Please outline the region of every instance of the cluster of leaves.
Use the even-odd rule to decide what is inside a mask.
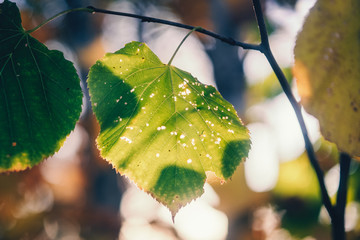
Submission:
[[[102,157],[109,161],[118,172],[127,176],[143,189],[169,208],[174,217],[178,209],[202,194],[207,171],[214,172],[220,180],[224,181],[231,177],[241,160],[246,157],[250,147],[249,135],[231,104],[224,100],[215,88],[201,83],[189,73],[167,64],[163,64],[145,43],[131,42],[117,52],[108,54],[91,67],[88,82],[93,109],[101,128],[97,141]],[[11,171],[22,170],[33,166],[58,151],[68,134],[73,130],[81,112],[82,96],[79,78],[72,63],[66,60],[61,52],[50,49],[29,35],[31,31],[26,31],[22,28],[20,14],[15,4],[5,0],[0,6],[0,98],[0,171]]]
[[[181,207],[202,194],[207,171],[214,172],[221,182],[229,179],[242,159],[246,158],[250,147],[249,133],[231,104],[224,100],[215,88],[201,83],[189,73],[161,62],[145,43],[131,42],[117,52],[108,54],[90,69],[88,84],[93,109],[101,128],[97,141],[102,157],[109,161],[118,172],[127,176],[143,189],[169,208],[174,216]],[[31,31],[22,29],[19,10],[14,3],[6,0],[0,6],[0,172],[22,170],[33,166],[55,153],[75,126],[81,112],[82,96],[79,78],[72,63],[66,60],[61,52],[49,49],[30,35]],[[339,149],[354,157],[360,156],[360,70],[357,66],[360,60],[360,6],[357,0],[343,1],[337,0],[330,4],[323,0],[318,0],[311,11],[297,40],[295,51],[295,61],[294,74],[305,109],[319,119],[322,133],[326,139],[336,143]],[[267,89],[270,96],[277,94],[277,89]],[[320,28],[325,18],[327,22],[326,27]]]

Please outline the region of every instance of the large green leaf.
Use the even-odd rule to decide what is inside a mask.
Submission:
[[[231,104],[224,100],[214,87],[202,84],[190,74],[175,67],[163,64],[153,52],[144,43],[136,42],[131,42],[122,49],[114,53],[110,53],[91,67],[88,82],[93,109],[101,127],[97,142],[102,156],[108,160],[121,174],[125,174],[140,187],[168,207],[174,216],[178,209],[202,194],[207,171],[213,171],[222,181],[231,177],[241,160],[247,156],[250,145],[248,131],[242,124]]]
[[[4,1],[0,6],[0,171],[21,170],[33,166],[57,151],[66,137],[75,126],[81,112],[82,96],[79,79],[72,63],[64,59],[63,54],[58,51],[51,51],[31,36],[22,28],[20,14],[15,4],[9,1]]]
[[[360,36],[360,0],[335,0],[330,2],[326,0],[318,0],[311,10],[297,39],[294,51],[295,57],[294,75],[296,78],[301,101],[307,111],[319,119],[322,134],[328,140],[337,144],[339,150],[346,152],[353,156],[360,156]]]

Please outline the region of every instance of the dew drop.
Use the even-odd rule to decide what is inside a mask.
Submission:
[[[156,157],[159,157],[161,155],[158,153],[156,153]]]
[[[123,136],[119,138],[122,140],[124,140],[129,143],[132,143],[132,140],[126,137]]]
[[[185,137],[185,135],[181,134],[180,137],[180,139],[184,139]]]
[[[188,159],[187,162],[188,164],[192,163],[192,159]]]

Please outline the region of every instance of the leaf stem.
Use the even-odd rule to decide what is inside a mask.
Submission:
[[[331,218],[334,219],[334,209],[332,205],[325,185],[323,173],[320,167],[318,162],[311,142],[309,138],[308,133],[304,119],[302,114],[300,105],[299,105],[294,96],[284,74],[276,61],[271,51],[266,28],[263,14],[260,2],[260,0],[253,0],[253,5],[260,32],[261,38],[260,51],[264,54],[272,68],[278,79],[283,90],[292,106],[294,110],[300,126],[305,143],[305,147],[307,152],[308,157],[312,166],[315,171],[320,187],[321,194],[323,203]]]
[[[201,29],[201,27],[194,27],[182,40],[176,49],[174,53],[169,61],[167,65],[169,65],[170,66],[175,56],[182,45],[189,36],[195,31],[199,29]]]
[[[26,32],[30,34],[31,33],[37,30],[46,24],[50,22],[56,18],[71,12],[82,11],[88,12],[92,12],[92,10],[88,8],[73,8],[75,9],[71,9],[63,11],[51,17],[40,24],[34,28],[26,31]]]

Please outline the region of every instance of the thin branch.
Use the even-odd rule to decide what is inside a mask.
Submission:
[[[134,14],[108,10],[96,8],[92,6],[88,6],[87,9],[91,10],[94,13],[102,13],[106,14],[122,16],[140,19],[144,22],[150,22],[163,24],[185,29],[191,30],[197,27],[189,25],[188,25],[162,19]],[[232,38],[223,36],[207,30],[202,28],[199,28],[195,30],[195,31],[212,37],[216,39],[218,39],[230,45],[242,47],[244,49],[260,50],[259,49],[259,45],[253,44],[244,43],[239,41],[237,41]]]
[[[255,14],[259,28],[261,40],[261,44],[259,45],[262,45],[264,49],[269,50],[270,50],[269,40],[268,39],[268,35],[264,19],[263,15],[263,11],[259,0],[253,0],[253,6]]]
[[[348,181],[351,161],[351,157],[346,153],[341,152],[343,153],[340,153],[340,180],[338,189],[337,194],[337,199],[335,209],[336,218],[337,219],[333,220],[332,229],[333,239],[345,239],[345,211],[347,199]]]
[[[58,17],[68,13],[78,11],[82,11],[92,13],[100,13],[127,17],[139,19],[143,22],[149,22],[158,23],[162,24],[190,30],[196,29],[195,31],[214,38],[219,40],[230,45],[238,46],[244,49],[255,50],[260,51],[260,45],[254,44],[250,44],[234,40],[234,39],[230,37],[226,37],[215,33],[200,27],[193,26],[167,20],[151,17],[141,15],[122,12],[114,11],[103,9],[98,8],[91,6],[84,8],[76,8],[63,11],[46,20],[42,23],[36,27],[26,32],[30,33],[36,31],[44,25],[48,23]]]
[[[260,0],[253,0],[253,4],[260,32],[261,38],[261,52],[265,55],[267,59],[278,79],[283,90],[292,106],[294,110],[300,126],[305,143],[307,154],[311,164],[315,171],[320,187],[321,194],[323,203],[329,214],[332,219],[334,216],[334,210],[332,205],[325,185],[323,173],[319,165],[311,142],[309,138],[308,133],[301,110],[300,106],[296,100],[287,81],[285,76],[282,71],[275,59],[270,48],[268,37],[263,14],[261,7]]]
[[[343,210],[345,209],[347,196],[348,182],[349,172],[350,168],[351,158],[347,153],[342,152],[340,155],[340,179],[338,191],[337,195],[337,199],[336,208],[340,211],[344,212]]]

